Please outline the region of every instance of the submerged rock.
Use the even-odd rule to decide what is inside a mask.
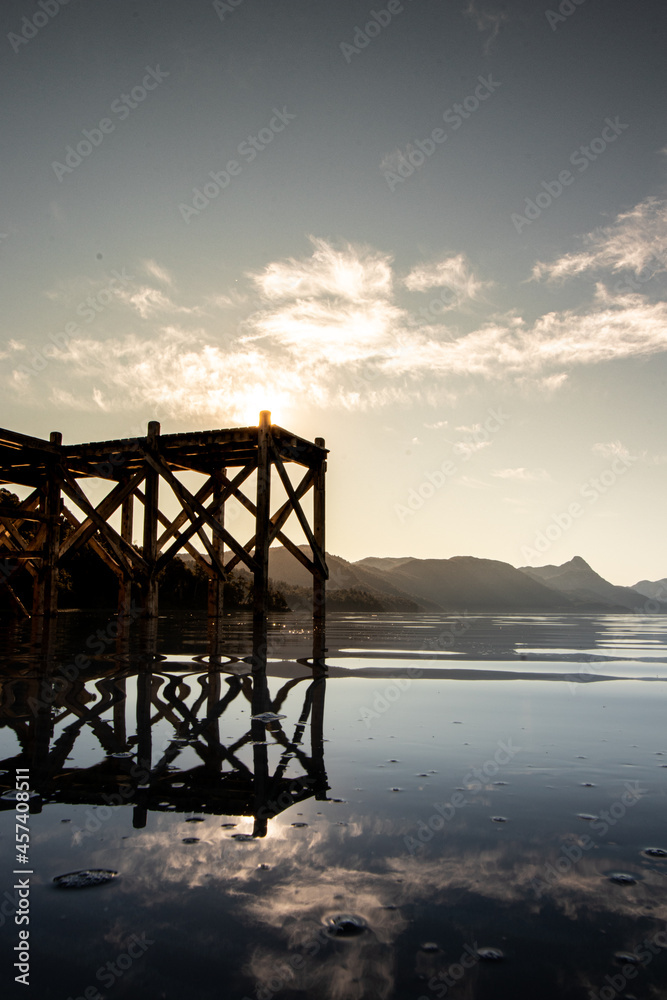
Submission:
[[[504,953],[501,949],[493,947],[482,947],[477,949],[477,955],[481,960],[495,962],[503,960],[505,957]]]
[[[87,869],[68,873],[54,877],[53,882],[57,887],[69,889],[74,888],[85,888],[105,884],[112,881],[118,877],[118,872],[114,870],[98,869]]]
[[[368,928],[366,922],[359,916],[348,914],[341,914],[329,918],[325,921],[327,932],[330,936],[340,938],[352,937],[357,936],[365,932]]]
[[[613,873],[609,876],[609,880],[620,885],[634,885],[637,883],[637,879],[633,876],[627,873],[617,872],[618,873]]]

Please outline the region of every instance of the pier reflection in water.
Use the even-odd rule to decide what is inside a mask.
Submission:
[[[275,616],[266,643],[246,619],[230,619],[212,634],[194,617],[171,615],[151,631],[136,623],[124,634],[89,616],[61,616],[53,640],[38,654],[20,634],[7,643],[0,690],[0,783],[10,792],[16,765],[31,769],[31,940],[34,944],[33,989],[40,1000],[65,1000],[96,992],[106,1000],[244,1000],[377,1000],[417,1000],[459,995],[474,1000],[584,1000],[622,970],[615,953],[638,954],[636,996],[664,996],[667,856],[649,849],[665,849],[665,627],[657,620],[648,631],[627,617],[568,621],[477,617],[446,651],[437,642],[453,633],[448,617],[333,616],[326,642],[292,616]],[[53,878],[82,868],[118,871],[115,881],[82,891],[56,889]],[[11,872],[15,801],[0,797],[0,865]],[[10,969],[16,928],[7,920],[0,935],[3,962]],[[116,964],[134,937],[147,946],[125,969]]]
[[[326,672],[322,659],[323,633],[315,631],[312,660],[303,662],[304,675],[286,680],[272,696],[266,675],[267,635],[261,628],[253,633],[253,653],[247,657],[226,656],[215,650],[189,661],[157,654],[157,622],[149,625],[138,664],[128,651],[129,632],[119,634],[114,657],[101,672],[94,663],[78,669],[76,662],[55,667],[49,646],[29,668],[4,676],[0,706],[0,722],[15,732],[21,752],[0,761],[1,808],[10,809],[15,768],[29,766],[32,786],[31,813],[38,813],[46,803],[83,803],[94,806],[133,805],[133,828],[145,828],[148,812],[195,812],[212,815],[253,817],[252,837],[266,836],[268,820],[307,798],[325,799],[328,788],[323,755],[323,727]],[[67,766],[85,733],[93,736],[104,758],[89,766]],[[248,729],[227,742],[221,739],[220,728],[227,713],[241,707]],[[295,722],[280,713],[289,694],[302,692],[302,707]],[[275,766],[270,763],[270,749],[280,751]],[[153,733],[160,730],[160,748],[156,751]],[[251,761],[241,756],[250,747]],[[308,726],[309,746],[303,745]]]

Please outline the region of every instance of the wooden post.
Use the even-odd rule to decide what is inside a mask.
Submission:
[[[254,575],[254,600],[253,604],[255,627],[259,626],[268,613],[268,584],[270,504],[271,454],[270,448],[271,436],[271,415],[269,411],[261,411],[259,416],[257,450],[257,484],[255,542],[254,558],[257,565]]]
[[[266,836],[268,829],[268,818],[270,814],[269,796],[270,786],[266,724],[254,718],[249,725],[253,743],[253,813],[254,817],[253,836],[260,838]],[[252,716],[257,716],[272,709],[266,674],[266,647],[255,646],[253,653],[253,663],[251,708]]]
[[[323,457],[317,470],[313,490],[313,536],[323,555],[325,555],[325,491],[326,459]],[[324,626],[326,611],[326,579],[319,569],[313,575],[313,619],[315,628],[320,628]],[[315,438],[315,444],[324,450],[325,444],[324,438]]]
[[[152,671],[152,660],[145,664],[141,664],[136,678],[137,688],[137,762],[138,772],[136,776],[136,802],[133,812],[133,827],[137,829],[145,828],[147,820],[147,801],[148,793],[145,789],[139,790],[138,785],[149,785],[151,781],[152,758],[151,699],[153,682]],[[151,642],[149,648],[153,647]]]
[[[131,494],[123,500],[121,510],[121,536],[128,544],[132,545],[133,523],[133,495]],[[118,615],[121,617],[126,617],[130,614],[132,597],[132,586],[130,577],[124,571],[122,579],[119,582],[118,607]]]
[[[40,510],[46,519],[38,535],[42,542],[42,556],[35,583],[33,603],[33,614],[37,617],[51,618],[57,614],[58,561],[60,532],[60,485],[55,462],[50,462],[47,468],[47,480],[44,484],[40,500]],[[62,433],[53,431],[50,436],[50,443],[58,446],[62,445]]]
[[[217,571],[208,579],[208,618],[218,618],[222,616],[224,608],[224,581]],[[224,563],[224,542],[222,537],[214,531],[211,539],[213,550],[222,566]],[[216,475],[213,496],[214,502],[219,503],[223,492],[223,487],[220,480]],[[216,520],[224,527],[224,503],[217,508]],[[226,469],[222,469],[222,475],[226,475]],[[212,564],[212,568],[215,572],[216,567]]]
[[[143,556],[149,566],[148,575],[146,581],[146,588],[144,608],[147,618],[156,618],[158,614],[158,583],[155,573],[155,566],[157,559],[157,545],[159,490],[159,474],[146,462],[146,471],[144,501]],[[148,425],[147,445],[150,449],[157,450],[159,445],[160,424],[156,421],[150,421]]]

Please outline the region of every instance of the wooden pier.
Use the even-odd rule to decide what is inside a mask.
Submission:
[[[138,588],[144,617],[155,618],[158,613],[158,582],[162,572],[174,557],[185,550],[209,577],[208,612],[213,619],[223,614],[223,585],[235,567],[245,568],[253,576],[253,612],[259,622],[268,611],[270,545],[278,541],[312,574],[314,625],[324,623],[327,570],[325,558],[325,481],[327,449],[322,438],[310,442],[272,423],[269,411],[261,411],[258,426],[161,435],[159,422],[149,422],[146,436],[65,446],[60,433],[52,432],[48,441],[0,429],[0,485],[27,487],[32,492],[17,503],[0,503],[0,581],[18,612],[47,620],[56,614],[58,573],[76,551],[87,545],[118,577],[118,615],[130,616]],[[243,543],[225,526],[225,503],[234,497],[254,519],[254,534]],[[23,605],[12,584],[13,575],[23,568],[33,577],[33,599],[31,612]],[[309,546],[299,546],[282,531],[290,515],[295,514]],[[83,488],[92,480],[108,481],[110,489],[96,505]],[[271,489],[274,469],[287,498],[271,515]],[[142,546],[132,543],[136,506],[143,510]],[[198,473],[204,480],[194,493],[179,478],[181,473]],[[175,497],[180,511],[170,519],[160,507],[167,496]],[[302,499],[313,490],[312,526],[303,508]],[[255,496],[252,500],[241,488],[255,474]],[[295,466],[301,469],[300,480],[294,484],[288,472]],[[120,531],[113,527],[109,519],[120,514]]]

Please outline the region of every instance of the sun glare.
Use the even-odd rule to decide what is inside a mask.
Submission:
[[[237,401],[237,408],[242,426],[254,426],[258,424],[260,411],[270,410],[272,423],[279,424],[283,420],[288,409],[287,397],[283,392],[264,386],[249,386],[239,394]]]

